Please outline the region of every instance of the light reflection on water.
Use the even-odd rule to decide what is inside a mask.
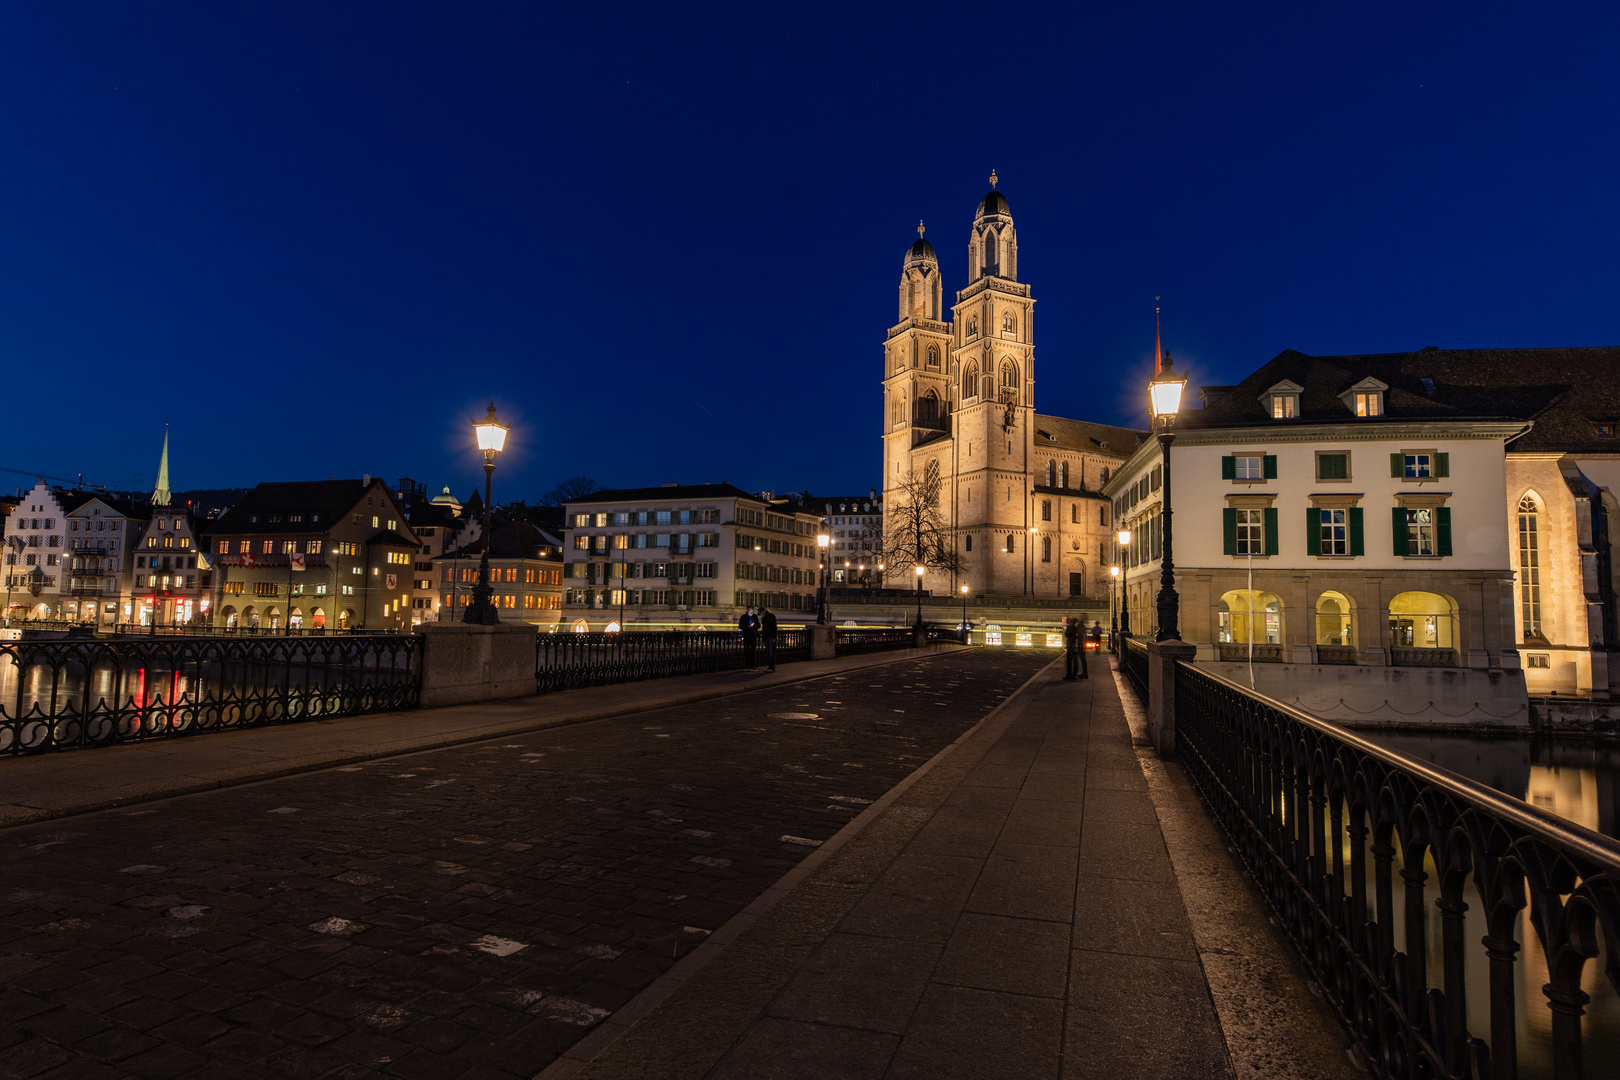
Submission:
[[[1520,739],[1482,738],[1450,734],[1381,733],[1370,736],[1393,749],[1458,773],[1602,834],[1618,838],[1616,795],[1620,788],[1620,747],[1611,742],[1542,736]],[[1520,1076],[1526,1080],[1551,1079],[1551,1014],[1542,988],[1549,979],[1544,951],[1521,911],[1514,934],[1521,947],[1516,988]],[[1606,946],[1600,945],[1600,955],[1583,968],[1582,989],[1592,998],[1583,1017],[1584,1053],[1588,1076],[1613,1075],[1602,1072],[1620,1059],[1620,995],[1603,973],[1607,960]],[[1482,906],[1470,876],[1466,889],[1465,939],[1471,946],[1466,965],[1469,1029],[1480,1037],[1489,1038],[1489,982],[1486,955],[1478,943],[1487,933]],[[1424,907],[1429,985],[1440,986],[1442,917],[1431,901]],[[1404,910],[1397,899],[1395,914],[1396,942],[1404,940]],[[1436,869],[1431,856],[1425,863],[1432,883]]]

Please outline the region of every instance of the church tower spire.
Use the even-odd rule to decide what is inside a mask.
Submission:
[[[168,425],[166,422],[164,440],[156,485],[151,498],[153,505],[162,506],[169,506],[171,499],[169,472],[169,438]]]

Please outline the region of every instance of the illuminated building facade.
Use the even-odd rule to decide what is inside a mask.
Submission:
[[[104,626],[130,621],[136,616],[130,600],[137,549],[151,518],[153,508],[145,498],[139,500],[95,495],[70,512],[67,519],[66,554],[69,569],[68,598],[64,603],[64,619]]]
[[[491,599],[502,621],[532,623],[544,631],[555,630],[562,617],[563,561],[561,540],[529,522],[519,521],[494,525],[490,553]],[[468,544],[437,555],[432,559],[433,583],[439,588],[438,607],[440,619],[457,622],[473,595],[483,550],[482,535]]]
[[[1112,471],[1137,448],[1142,432],[1036,413],[1035,409],[1033,296],[1029,285],[1019,281],[1019,241],[1008,200],[993,186],[978,204],[968,238],[968,282],[946,318],[938,255],[921,233],[904,258],[899,293],[899,322],[889,330],[884,348],[884,506],[893,522],[908,479],[937,479],[938,511],[960,570],[929,568],[923,583],[927,591],[952,595],[965,583],[976,596],[1106,597],[1108,593],[1109,507],[1100,490]],[[888,565],[884,576],[890,587],[913,588],[913,566]]]

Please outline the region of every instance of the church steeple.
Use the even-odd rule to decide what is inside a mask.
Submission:
[[[924,237],[925,227],[920,220],[917,228],[918,238],[909,248],[903,263],[899,300],[899,319],[920,318],[940,322],[942,306],[942,287],[937,255],[931,244]]]
[[[996,188],[999,178],[993,169],[989,181],[992,189],[981,199],[976,212],[969,241],[969,284],[985,276],[995,276],[1011,281],[1017,281],[1017,237],[1008,202]]]
[[[164,439],[157,480],[151,499],[154,506],[170,506],[171,498],[169,472],[169,440],[168,425],[166,422]]]

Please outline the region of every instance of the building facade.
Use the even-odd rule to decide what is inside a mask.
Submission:
[[[68,515],[91,497],[83,492],[52,488],[41,480],[23,496],[17,508],[5,521],[5,558],[8,622],[23,619],[60,619],[65,617],[67,604],[71,599],[71,562],[67,554]]]
[[[563,554],[558,540],[533,524],[519,521],[494,526],[490,551],[490,577],[492,600],[502,622],[528,622],[547,632],[556,630],[562,618],[563,580]],[[473,597],[481,564],[483,539],[481,535],[467,545],[435,556],[432,562],[440,595],[438,599],[440,617],[446,621],[459,621]]]
[[[1506,485],[1504,447],[1529,427],[1493,400],[1424,381],[1422,357],[1309,357],[1288,351],[1235,387],[1206,387],[1205,408],[1184,410],[1175,423],[1171,456],[1175,568],[1180,638],[1198,647],[1197,662],[1248,682],[1252,668],[1257,688],[1331,719],[1354,723],[1528,723],[1528,711],[1512,613],[1514,578],[1501,493]],[[1132,534],[1122,553],[1124,607],[1133,634],[1155,633],[1163,540],[1163,474],[1157,441],[1143,444],[1107,486],[1117,521]]]
[[[603,491],[567,504],[563,610],[565,624],[576,630],[600,630],[622,618],[627,628],[667,626],[706,627],[734,625],[742,609],[763,604],[785,612],[813,612],[819,559],[816,538],[821,515],[792,500],[752,494],[725,483]]]
[[[829,534],[829,586],[836,588],[880,588],[884,573],[882,500],[874,488],[864,495],[852,496],[814,497],[805,504],[822,512],[821,526]]]
[[[421,546],[390,489],[381,479],[360,479],[259,484],[215,523],[209,534],[212,549],[214,625],[266,629],[409,629],[414,565]]]
[[[1035,403],[1033,295],[1018,274],[1018,237],[1008,202],[993,185],[977,206],[968,242],[968,282],[946,318],[938,254],[921,235],[906,253],[901,274],[898,323],[889,330],[884,348],[884,506],[892,523],[909,481],[923,481],[937,491],[937,506],[956,569],[929,567],[923,580],[927,590],[954,595],[964,583],[978,596],[1107,597],[1106,568],[1110,526],[1102,485],[1139,444],[1142,432],[1036,413]],[[911,565],[884,570],[886,584],[909,589],[915,585]]]
[[[102,626],[133,621],[137,615],[131,600],[137,551],[153,511],[147,501],[95,495],[67,514],[70,599],[66,601],[64,618]]]
[[[140,625],[179,626],[207,622],[212,603],[211,561],[198,531],[198,523],[188,509],[159,504],[148,509],[151,514],[135,547],[130,592],[130,617],[126,620]]]

